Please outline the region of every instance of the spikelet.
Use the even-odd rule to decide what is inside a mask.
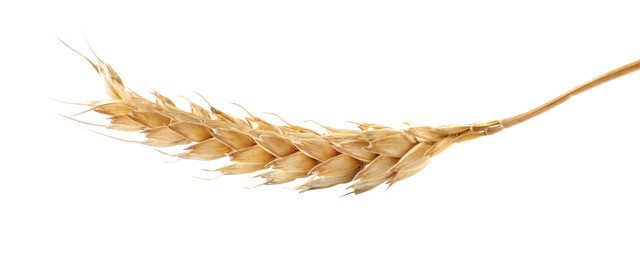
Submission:
[[[640,61],[626,65],[584,84],[533,110],[509,118],[468,125],[447,125],[438,127],[418,126],[402,130],[375,124],[355,123],[359,130],[338,129],[321,125],[328,133],[318,133],[310,129],[288,123],[282,126],[272,124],[251,114],[245,119],[240,119],[222,112],[210,105],[208,110],[190,101],[190,111],[180,109],[168,98],[154,91],[155,101],[147,100],[126,87],[113,68],[96,56],[96,62],[72,49],[90,63],[103,80],[110,99],[92,103],[90,110],[110,116],[107,128],[122,131],[139,132],[147,138],[140,143],[155,147],[168,147],[180,145],[190,145],[181,153],[172,155],[180,158],[206,161],[227,157],[231,160],[229,164],[216,170],[224,175],[243,174],[258,172],[255,177],[264,179],[263,185],[281,184],[300,179],[307,180],[296,189],[301,192],[348,183],[349,194],[359,194],[370,190],[384,183],[390,186],[421,171],[431,159],[454,144],[493,134],[544,112],[565,101],[571,96],[607,81],[640,69]]]

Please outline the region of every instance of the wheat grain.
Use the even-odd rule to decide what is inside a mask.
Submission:
[[[113,69],[94,54],[96,61],[90,59],[63,43],[68,47],[88,61],[102,78],[110,99],[90,104],[89,110],[110,116],[107,128],[123,131],[141,132],[147,139],[139,143],[155,147],[167,147],[190,144],[182,153],[172,155],[180,158],[199,160],[213,160],[228,156],[231,163],[215,171],[228,175],[260,172],[255,176],[264,179],[263,185],[280,184],[307,177],[306,182],[296,188],[301,192],[330,187],[349,182],[350,193],[359,194],[370,190],[384,183],[390,186],[415,174],[424,168],[432,158],[454,144],[497,133],[505,128],[521,123],[562,103],[570,97],[610,80],[640,69],[640,61],[628,64],[581,85],[541,106],[525,113],[509,118],[468,125],[449,125],[437,127],[421,126],[399,130],[380,125],[355,123],[360,130],[338,129],[321,125],[328,133],[318,133],[310,129],[288,123],[284,126],[274,125],[251,114],[244,120],[229,115],[209,105],[209,110],[189,101],[190,111],[181,110],[168,98],[154,91],[155,102],[148,100],[125,87],[121,79]]]

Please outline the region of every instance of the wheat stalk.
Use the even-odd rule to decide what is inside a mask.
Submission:
[[[282,184],[301,178],[307,178],[306,182],[296,188],[301,192],[330,187],[338,184],[349,183],[350,194],[359,194],[370,190],[384,183],[390,186],[415,174],[425,167],[432,158],[454,144],[493,134],[543,113],[566,101],[571,97],[606,82],[640,69],[640,60],[613,70],[585,83],[530,111],[509,118],[468,125],[449,125],[437,127],[421,126],[401,130],[374,124],[357,124],[359,130],[340,129],[323,126],[327,133],[318,133],[310,129],[288,123],[284,125],[275,125],[251,114],[244,119],[237,118],[210,106],[206,109],[190,101],[190,111],[181,110],[167,97],[154,92],[155,102],[146,99],[124,86],[123,82],[116,72],[92,51],[97,61],[91,60],[63,42],[68,47],[88,61],[102,78],[110,99],[90,103],[91,108],[86,111],[94,111],[109,116],[110,124],[104,127],[122,131],[133,131],[143,133],[147,139],[139,143],[155,147],[168,147],[182,145],[189,145],[182,153],[173,155],[180,158],[198,160],[211,160],[228,157],[231,163],[214,171],[229,175],[259,172],[257,176],[264,179],[263,185]]]

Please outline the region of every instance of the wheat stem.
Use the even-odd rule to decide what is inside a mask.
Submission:
[[[504,129],[518,124],[528,120],[549,110],[550,110],[566,101],[572,97],[590,89],[612,80],[631,73],[640,69],[640,60],[638,60],[610,71],[580,85],[538,107],[518,115],[507,118],[502,120],[501,124]]]

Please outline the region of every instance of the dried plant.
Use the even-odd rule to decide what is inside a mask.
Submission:
[[[521,114],[501,120],[494,120],[478,124],[410,127],[401,130],[374,124],[357,124],[359,130],[348,130],[322,126],[327,133],[321,133],[284,121],[286,125],[275,125],[251,114],[243,119],[232,116],[209,105],[208,110],[190,101],[190,111],[181,110],[169,98],[154,92],[155,102],[148,100],[125,87],[122,80],[113,69],[94,54],[95,62],[63,43],[88,61],[104,81],[109,99],[88,104],[92,108],[88,109],[109,116],[107,128],[117,130],[143,133],[147,140],[139,142],[154,147],[167,147],[188,145],[182,153],[172,155],[180,158],[206,161],[228,157],[231,163],[215,171],[228,175],[257,173],[257,177],[264,178],[264,185],[281,184],[305,177],[307,181],[296,188],[301,192],[331,187],[338,184],[349,183],[350,193],[359,194],[370,190],[384,183],[390,186],[415,174],[425,167],[431,159],[454,144],[493,134],[543,113],[567,100],[571,97],[603,83],[640,69],[640,60],[613,70],[579,86],[536,108]]]

